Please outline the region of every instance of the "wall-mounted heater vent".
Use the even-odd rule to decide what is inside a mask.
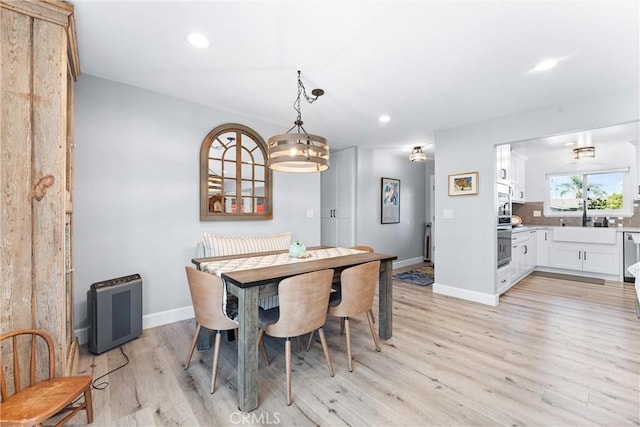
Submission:
[[[142,279],[139,273],[92,284],[87,292],[87,303],[89,327],[89,351],[96,354],[102,353],[138,337],[142,332]]]

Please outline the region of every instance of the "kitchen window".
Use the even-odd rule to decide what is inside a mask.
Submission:
[[[545,216],[552,216],[577,217],[583,215],[583,208],[586,204],[587,216],[592,217],[619,216],[632,216],[632,202],[631,180],[629,168],[614,170],[587,172],[568,174],[547,174],[546,197],[544,208]]]

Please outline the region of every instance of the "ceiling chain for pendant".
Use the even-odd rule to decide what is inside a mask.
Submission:
[[[310,97],[307,93],[301,78],[301,71],[298,69],[298,79],[297,96],[293,106],[297,114],[294,124],[286,133],[268,138],[268,165],[271,170],[290,172],[314,172],[327,170],[329,166],[329,148],[326,143],[326,139],[320,136],[308,134],[304,128],[301,113],[301,97],[303,96],[309,104],[314,103],[325,91],[321,89],[313,89]],[[295,129],[297,133],[289,133]]]

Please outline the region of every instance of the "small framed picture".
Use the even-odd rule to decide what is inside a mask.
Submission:
[[[391,224],[400,222],[400,179],[387,178],[383,177],[381,180],[381,224]]]
[[[478,172],[466,172],[468,173],[453,174],[448,176],[448,193],[450,196],[467,195],[474,195],[478,194]]]

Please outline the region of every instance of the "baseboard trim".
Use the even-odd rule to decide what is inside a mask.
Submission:
[[[553,272],[537,270],[531,273],[532,276],[537,276],[565,280],[575,281],[601,285],[605,285],[605,279],[601,278],[592,277],[575,275],[571,274]]]
[[[194,317],[193,306],[188,306],[180,308],[168,310],[143,316],[143,329],[151,328],[184,320],[189,319]],[[74,330],[74,334],[78,339],[78,344],[83,345],[88,343],[88,327],[87,327]]]
[[[454,297],[486,305],[494,306],[498,306],[499,296],[497,295],[483,293],[435,283],[433,285],[433,293]]]
[[[424,261],[422,257],[417,257],[409,259],[400,261],[393,261],[393,269],[396,269],[423,263]]]

